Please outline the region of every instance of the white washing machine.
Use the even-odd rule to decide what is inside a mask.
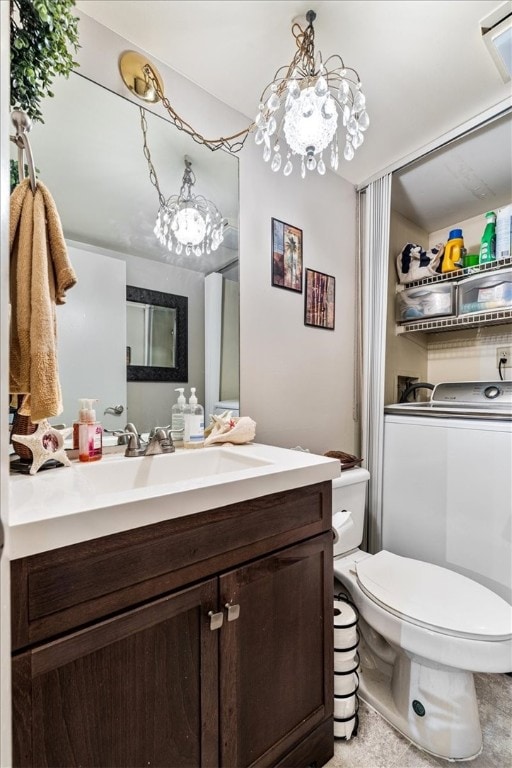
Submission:
[[[458,382],[438,384],[434,389],[430,402],[385,406],[384,441],[382,548],[397,554],[431,562],[454,570],[479,582],[512,603],[512,382]]]

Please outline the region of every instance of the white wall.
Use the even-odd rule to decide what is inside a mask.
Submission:
[[[121,404],[126,408],[126,367],[124,345],[119,341],[126,338],[126,269],[123,261],[68,243],[68,255],[77,276],[77,284],[68,292],[66,303],[57,308],[57,349],[59,365],[59,378],[62,390],[63,412],[50,423],[71,426],[78,415],[78,398],[95,398],[99,401],[94,406],[97,418],[106,428],[113,429],[125,428],[126,413],[119,417],[103,414],[107,406]]]
[[[396,212],[392,210],[390,226],[390,258],[388,268],[387,338],[386,345],[386,366],[384,404],[394,403],[398,401],[397,386],[398,376],[404,376],[416,379],[423,382],[428,381],[427,340],[425,334],[419,333],[396,335],[395,311],[396,289],[397,279],[396,260],[406,243],[416,243],[426,247],[428,240],[428,234],[412,222]],[[418,398],[425,396],[425,391],[421,389],[418,393]]]
[[[228,279],[223,275],[222,319],[222,332],[220,378],[220,400],[239,400],[240,388],[239,372],[240,366],[240,339],[239,322],[240,290],[239,282]]]
[[[188,297],[188,367],[189,373],[188,382],[128,382],[128,419],[134,422],[140,432],[147,432],[155,426],[167,426],[171,420],[171,409],[177,398],[176,387],[186,386],[185,395],[188,399],[190,386],[196,386],[199,403],[204,403],[204,278],[203,274],[126,254],[127,276],[127,284],[139,287]]]
[[[127,382],[126,412],[119,417],[103,417],[104,405],[112,405],[118,402],[100,403],[97,415],[105,426],[110,429],[124,428],[127,421],[133,421],[140,432],[147,432],[155,426],[165,426],[170,423],[171,408],[177,398],[176,387],[186,386],[185,396],[189,396],[189,386],[196,386],[199,402],[204,402],[204,276],[199,273],[128,254],[112,251],[70,241],[71,245],[91,254],[97,259],[106,258],[105,265],[112,259],[123,262],[126,266],[126,284],[188,297],[188,310],[189,382]],[[126,335],[123,331],[120,351],[123,377],[126,378],[124,348]],[[59,359],[61,371],[68,366],[70,355]],[[70,309],[74,300],[70,291],[68,302]],[[72,408],[75,409],[75,395],[73,394]],[[73,264],[73,249],[69,255]],[[61,374],[62,387],[66,386]],[[58,419],[68,423],[68,418]],[[98,274],[103,274],[99,265]],[[63,328],[60,319],[58,327]],[[102,284],[98,281],[98,290]],[[73,290],[78,290],[78,284]]]
[[[352,417],[354,399],[353,380],[354,356],[356,219],[355,189],[331,172],[324,177],[311,174],[303,181],[297,171],[288,178],[275,174],[262,162],[261,152],[250,136],[240,163],[241,181],[241,252],[240,275],[241,310],[241,401],[243,412],[256,420],[258,440],[286,447],[300,445],[320,453],[330,450],[355,451],[355,427]],[[334,331],[304,326],[304,295],[271,286],[270,222],[271,216],[303,229],[303,265],[334,276],[336,280],[336,311]]]
[[[354,397],[353,377],[354,359],[356,218],[355,187],[329,171],[324,178],[310,173],[304,181],[296,171],[288,178],[273,173],[261,158],[261,148],[256,147],[251,134],[240,154],[240,307],[241,411],[257,421],[257,441],[290,447],[299,444],[319,453],[332,449],[354,451],[356,427],[352,417]],[[303,321],[303,295],[271,286],[270,234],[272,216],[303,229],[304,245],[304,265],[336,276],[336,325],[334,331],[305,327]],[[202,134],[212,136],[228,135],[247,126],[250,121],[161,63],[152,59],[161,75],[174,108]],[[78,11],[80,18],[80,72],[125,97],[130,96],[119,75],[117,65],[119,54],[131,47],[125,40]],[[156,104],[155,111],[161,114],[164,108]]]

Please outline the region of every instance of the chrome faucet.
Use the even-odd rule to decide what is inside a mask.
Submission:
[[[149,456],[164,453],[170,453],[175,452],[175,447],[172,438],[170,427],[165,428],[157,427],[152,432],[146,447],[144,455]]]
[[[151,432],[147,442],[143,441],[134,424],[129,422],[123,431],[113,431],[118,437],[118,445],[124,444],[126,438],[128,442],[125,452],[125,457],[133,457],[148,456],[166,453],[171,453],[175,452],[175,448],[170,430],[170,426],[164,428],[160,427],[155,427]]]

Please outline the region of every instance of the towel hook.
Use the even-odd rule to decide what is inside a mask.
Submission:
[[[13,110],[11,114],[11,119],[16,130],[15,136],[10,136],[11,141],[15,143],[18,149],[18,168],[20,182],[25,178],[24,161],[24,151],[27,164],[32,192],[35,193],[37,185],[35,174],[33,157],[27,133],[31,130],[32,122],[28,115],[20,110]]]

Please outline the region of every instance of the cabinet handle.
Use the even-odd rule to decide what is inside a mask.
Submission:
[[[212,610],[207,613],[210,618],[210,629],[213,631],[221,628],[223,623],[224,615],[221,611],[216,613]]]
[[[227,610],[227,618],[228,622],[233,621],[239,618],[240,612],[240,605],[236,604],[226,603],[225,607]]]

